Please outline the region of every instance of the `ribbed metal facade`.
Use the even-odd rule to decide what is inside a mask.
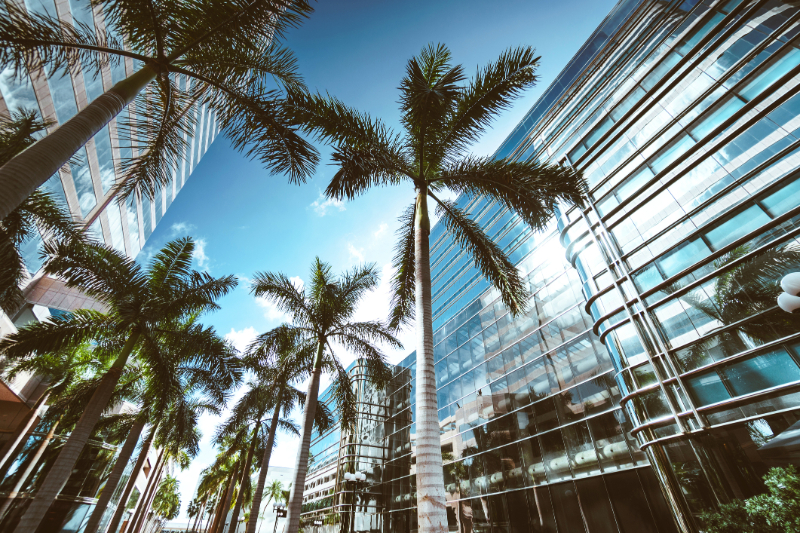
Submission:
[[[566,206],[545,232],[535,233],[501,207],[476,197],[457,200],[509,255],[525,275],[533,295],[528,314],[512,320],[467,255],[436,226],[431,234],[435,352],[446,490],[452,531],[698,531],[696,516],[737,498],[746,498],[765,490],[760,480],[769,467],[797,462],[792,441],[800,415],[800,319],[776,308],[779,278],[800,268],[800,151],[800,59],[797,2],[778,0],[662,1],[622,0],[498,150],[496,157],[549,160],[582,169],[590,187],[590,199],[582,208]],[[414,424],[414,353],[396,368],[396,385],[385,397],[384,462],[370,480],[368,504],[355,530],[415,531]]]

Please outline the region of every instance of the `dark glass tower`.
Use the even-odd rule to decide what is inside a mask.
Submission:
[[[760,479],[770,467],[797,462],[795,436],[800,423],[800,318],[777,309],[778,282],[784,274],[800,270],[800,134],[800,53],[797,36],[800,7],[786,0],[622,0],[496,152],[498,158],[550,160],[582,169],[590,187],[590,200],[580,208],[564,206],[545,232],[535,233],[501,207],[476,197],[457,200],[510,256],[526,277],[533,295],[527,315],[512,319],[463,251],[436,227],[431,234],[435,347],[442,445],[451,529],[455,531],[697,531],[697,514],[765,490]],[[336,481],[331,502],[341,517],[356,510],[355,530],[415,531],[414,354],[398,365],[394,385],[384,399],[383,460],[369,462],[356,453],[339,456],[339,474],[374,463],[353,508],[351,486]],[[363,438],[356,433],[339,438],[339,450]]]

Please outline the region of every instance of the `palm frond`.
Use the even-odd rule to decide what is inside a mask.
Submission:
[[[462,156],[465,150],[470,147],[491,124],[494,118],[501,112],[509,108],[512,102],[521,95],[523,91],[534,86],[539,79],[535,74],[540,58],[536,56],[532,47],[520,46],[503,52],[497,60],[480,69],[459,95],[457,105],[448,118],[446,131],[441,139],[441,143],[450,159]]]
[[[395,273],[391,281],[392,298],[390,306],[389,327],[392,331],[398,331],[402,325],[407,324],[414,319],[415,305],[416,276],[415,269],[415,236],[416,202],[404,210],[399,218],[400,226],[396,233],[398,238],[392,263]]]
[[[528,290],[517,269],[509,260],[500,248],[486,235],[478,224],[470,218],[452,202],[439,200],[434,194],[428,194],[437,204],[436,213],[440,220],[454,237],[454,241],[469,252],[482,274],[500,291],[502,300],[507,309],[514,315],[524,312],[528,304]]]
[[[17,332],[6,336],[0,340],[0,350],[6,358],[13,360],[20,359],[42,352],[56,352],[80,345],[85,342],[117,334],[118,323],[110,316],[97,311],[82,309],[68,314],[52,317],[47,321],[30,323],[20,328]]]
[[[254,279],[249,290],[254,296],[272,301],[280,311],[289,314],[295,324],[306,325],[310,323],[312,314],[305,300],[305,289],[296,287],[288,277],[282,273],[261,272],[254,274]]]
[[[44,244],[44,251],[49,257],[44,270],[48,274],[64,279],[68,287],[80,288],[86,294],[106,303],[115,302],[122,304],[123,301],[141,295],[145,289],[146,279],[142,274],[140,267],[130,258],[110,247],[98,243],[64,242],[49,242]]]
[[[577,205],[581,205],[587,190],[587,185],[580,172],[567,166],[529,161],[514,162],[483,157],[468,157],[451,163],[443,168],[441,174],[433,181],[438,185],[445,186],[453,192],[465,195],[470,198],[487,197],[498,201],[510,210],[516,213],[533,229],[540,230],[553,218],[559,201]]]
[[[352,429],[355,425],[358,415],[356,407],[356,397],[351,378],[345,369],[335,357],[331,356],[326,358],[323,364],[323,369],[333,375],[333,379],[331,384],[328,389],[331,400],[336,406],[338,420],[343,432]]]

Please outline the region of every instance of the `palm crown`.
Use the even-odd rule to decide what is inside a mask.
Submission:
[[[306,0],[239,0],[167,1],[97,0],[92,4],[102,9],[106,29],[71,24],[43,14],[29,13],[9,2],[0,6],[0,62],[24,73],[28,65],[45,65],[51,74],[80,68],[89,77],[100,76],[102,67],[129,58],[142,65],[133,75],[119,83],[68,122],[52,133],[63,145],[47,138],[0,170],[0,182],[6,190],[0,206],[0,219],[66,162],[53,155],[70,157],[139,93],[134,138],[139,138],[141,156],[124,164],[125,179],[117,186],[127,196],[138,187],[150,197],[171,180],[172,172],[187,145],[182,135],[193,126],[193,113],[188,112],[196,105],[207,105],[234,146],[244,150],[275,172],[288,172],[292,180],[305,180],[318,158],[313,147],[299,136],[283,111],[281,88],[302,84],[292,54],[274,43],[287,28],[297,25],[312,9]],[[176,73],[190,79],[184,84],[176,83]]]
[[[135,351],[141,364],[167,381],[161,385],[168,390],[177,390],[185,385],[181,378],[191,381],[194,367],[219,377],[220,383],[232,385],[238,377],[238,365],[232,360],[230,347],[220,340],[213,329],[183,318],[219,307],[215,301],[236,286],[236,279],[230,276],[217,279],[191,268],[194,243],[188,238],[170,242],[153,258],[146,273],[133,261],[115,250],[99,244],[52,243],[45,246],[51,257],[45,270],[64,279],[68,287],[78,288],[107,306],[108,312],[81,310],[44,322],[31,324],[0,341],[0,348],[10,360],[29,358],[36,353],[63,351],[93,339],[100,348],[114,351],[115,360],[98,385],[86,409],[38,493],[17,527],[18,531],[34,530],[64,484],[91,432],[104,410],[131,354]],[[168,357],[177,352],[180,358]]]
[[[403,347],[380,321],[353,321],[358,302],[370,291],[377,287],[379,279],[374,265],[358,266],[340,276],[333,275],[331,266],[316,258],[312,265],[308,287],[296,285],[282,273],[257,273],[251,287],[252,294],[269,299],[292,320],[283,331],[298,337],[298,349],[302,351],[314,347],[315,351],[303,416],[301,445],[298,451],[295,475],[288,504],[288,532],[294,532],[298,528],[309,453],[312,425],[318,405],[317,399],[322,371],[332,373],[335,379],[329,389],[332,400],[336,403],[339,422],[344,431],[352,427],[356,417],[354,391],[348,374],[335,353],[332,343],[337,343],[363,360],[368,377],[379,386],[383,386],[391,376],[383,354],[376,344],[384,343],[397,348]],[[269,363],[270,355],[268,351],[265,363]]]
[[[73,240],[82,240],[83,236],[76,226],[67,212],[59,207],[51,195],[41,190],[37,190],[8,215],[0,221],[0,306],[7,314],[12,315],[17,311],[24,301],[20,286],[25,280],[27,273],[20,250],[24,243],[35,238],[36,232],[42,230],[50,239]],[[0,116],[0,166],[35,142],[35,136],[46,129],[50,124],[39,119],[34,112],[16,112],[7,117]]]
[[[464,69],[459,65],[452,65],[450,51],[442,44],[424,48],[419,56],[409,60],[400,88],[401,134],[393,132],[381,121],[349,108],[334,97],[294,92],[291,98],[291,111],[308,132],[333,145],[333,160],[338,169],[325,191],[328,197],[349,200],[376,186],[388,186],[410,181],[418,192],[418,200],[405,211],[396,252],[392,325],[396,327],[413,316],[414,292],[414,224],[421,221],[429,230],[427,197],[435,203],[436,214],[456,241],[470,253],[483,275],[499,289],[506,306],[514,313],[521,311],[527,304],[525,287],[517,271],[499,247],[453,202],[438,197],[445,190],[471,198],[486,197],[501,204],[518,215],[534,229],[541,229],[554,214],[559,201],[580,203],[585,190],[584,181],[570,168],[533,161],[514,161],[469,155],[469,149],[491,123],[494,117],[537,80],[535,72],[539,60],[529,46],[508,50],[465,83]]]

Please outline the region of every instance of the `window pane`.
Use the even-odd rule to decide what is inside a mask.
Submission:
[[[125,250],[120,208],[118,204],[112,203],[105,209],[109,220],[112,245],[115,249],[124,254]]]
[[[572,477],[569,464],[569,460],[560,430],[555,430],[539,436],[542,448],[543,460],[548,479],[551,483]]]
[[[77,112],[77,106],[71,78],[69,74],[63,71],[53,72],[51,71],[47,78],[48,83],[53,101],[57,118],[62,125],[74,116]]]
[[[790,356],[782,348],[731,365],[724,368],[723,372],[735,396],[742,395],[800,380],[800,370]]]
[[[141,249],[139,235],[139,225],[138,221],[139,219],[136,207],[136,200],[135,195],[131,195],[126,202],[127,210],[129,239],[131,244],[131,257],[135,257]]]
[[[39,108],[31,82],[26,72],[22,72],[21,78],[15,76],[12,67],[7,66],[0,70],[0,91],[8,109],[11,113],[23,110],[32,110],[40,113]]]
[[[712,249],[717,250],[738,239],[758,227],[770,221],[769,217],[759,206],[752,206],[729,220],[723,223],[716,228],[706,233],[706,237],[711,245]]]
[[[550,487],[556,519],[558,526],[558,530],[573,533],[582,533],[586,531],[581,517],[581,513],[577,498],[575,487],[573,482],[555,484]]]
[[[617,528],[613,513],[610,504],[610,499],[608,495],[602,478],[598,476],[575,481],[580,498],[583,514],[588,524],[591,533],[617,533]]]
[[[115,174],[110,136],[107,124],[94,137],[96,151],[99,164],[101,181],[103,193],[107,194],[115,183]]]
[[[75,161],[70,163],[71,172],[78,197],[81,212],[83,217],[86,217],[96,205],[97,203],[89,168],[87,155],[85,147],[79,150],[74,157]]]
[[[642,531],[658,531],[651,515],[635,470],[629,470],[605,476],[608,493],[611,497],[612,503],[621,533],[638,533]]]

